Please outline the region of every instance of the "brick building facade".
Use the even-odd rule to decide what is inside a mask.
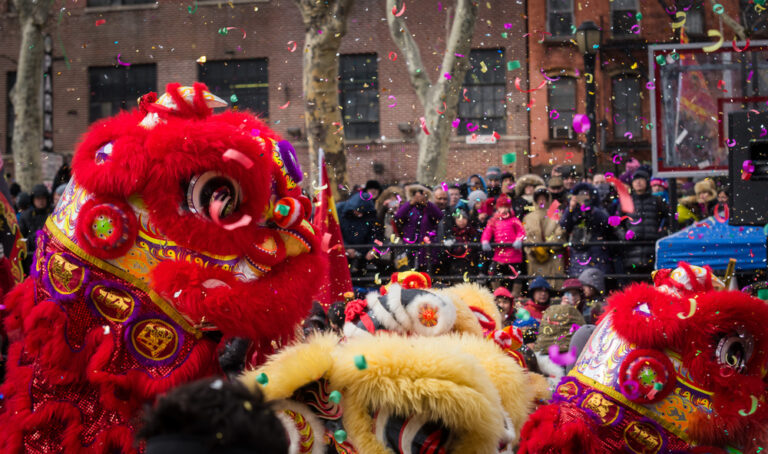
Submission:
[[[619,169],[618,163],[632,156],[643,162],[650,162],[653,127],[650,112],[651,93],[648,87],[648,44],[680,42],[671,24],[682,22],[683,14],[674,19],[678,12],[686,13],[684,28],[690,41],[715,41],[705,33],[710,29],[721,31],[726,45],[734,38],[734,33],[713,10],[712,3],[699,0],[663,1],[619,0],[546,0],[527,3],[530,35],[528,43],[529,78],[532,89],[547,77],[557,79],[531,94],[531,164],[533,168],[546,170],[554,164],[582,164],[585,135],[573,132],[572,119],[574,114],[585,114],[585,77],[594,77],[596,84],[596,121],[597,135],[598,171],[615,171]],[[592,21],[602,29],[602,42],[597,57],[595,75],[585,75],[583,56],[578,49],[573,32],[583,21]],[[753,17],[754,1],[725,0],[720,3],[725,13],[743,22],[742,12]],[[753,38],[764,32],[765,25],[758,25],[758,30],[749,30]]]
[[[291,0],[223,1],[179,0],[79,0],[67,2],[54,18],[53,43],[54,152],[70,156],[79,138],[93,120],[113,113],[119,108],[134,108],[137,96],[149,89],[162,91],[167,83],[177,81],[187,85],[196,80],[206,80],[218,96],[264,113],[272,127],[295,144],[304,164],[307,158],[303,113],[301,57],[304,29],[297,7]],[[389,35],[383,0],[357,0],[348,22],[349,30],[341,45],[342,103],[347,105],[345,130],[353,136],[347,140],[350,181],[359,183],[374,177],[386,182],[415,180],[417,153],[415,138],[407,123],[418,133],[419,118],[423,111],[409,82],[404,61]],[[527,96],[515,90],[512,81],[526,70],[525,7],[523,1],[485,0],[481,2],[472,45],[475,62],[487,63],[475,69],[475,85],[467,93],[478,93],[474,110],[468,103],[462,112],[497,112],[495,127],[476,131],[487,134],[498,128],[501,138],[497,144],[466,144],[464,135],[455,134],[451,142],[448,166],[449,182],[500,164],[503,153],[516,152],[518,173],[527,171],[528,129]],[[452,1],[438,2],[408,2],[405,16],[433,80],[442,74],[439,68],[450,18]],[[5,100],[13,78],[20,37],[16,18],[5,1],[0,16],[4,45],[0,51],[0,92]],[[9,138],[9,108],[0,110],[0,135]],[[507,71],[507,61],[521,61],[521,69]],[[3,150],[6,154],[10,140],[3,141]]]

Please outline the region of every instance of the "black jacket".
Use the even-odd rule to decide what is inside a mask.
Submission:
[[[625,239],[628,231],[634,232],[629,241],[641,241],[656,240],[666,235],[669,222],[669,211],[667,205],[660,197],[654,196],[649,193],[640,194],[632,194],[635,211],[628,214],[632,219],[632,223],[628,220],[623,221],[621,230]],[[624,255],[623,259],[625,268],[630,271],[629,267],[636,266],[648,266],[653,265],[655,254],[655,244],[647,245],[634,245],[624,248]]]
[[[363,199],[359,193],[355,193],[338,207],[338,211],[340,227],[343,239],[345,245],[351,245],[370,244],[377,240],[383,240],[383,230],[381,225],[378,221],[375,210],[374,204],[371,200]],[[355,216],[355,211],[362,213],[362,217]]]

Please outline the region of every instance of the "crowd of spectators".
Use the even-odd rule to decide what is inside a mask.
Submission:
[[[547,175],[526,174],[518,177],[497,167],[491,167],[483,174],[472,174],[463,182],[444,182],[432,188],[416,183],[384,187],[376,179],[353,189],[348,199],[337,203],[337,211],[353,277],[385,276],[392,271],[411,269],[429,272],[437,282],[483,278],[495,289],[500,285],[508,288],[513,298],[520,298],[526,285],[537,276],[544,278],[552,292],[564,291],[564,283],[595,270],[614,277],[618,285],[649,277],[655,262],[655,241],[669,234],[674,226],[684,227],[717,213],[728,201],[728,189],[709,178],[682,187],[677,207],[670,207],[669,182],[653,176],[650,168],[633,159],[626,164],[626,171],[609,182],[604,173],[586,179],[575,166],[562,165],[552,168]]]

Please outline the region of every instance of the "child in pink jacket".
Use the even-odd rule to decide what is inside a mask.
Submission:
[[[494,250],[493,263],[491,267],[495,274],[509,276],[513,279],[522,271],[523,267],[522,241],[525,236],[525,231],[522,223],[511,211],[512,202],[507,196],[503,195],[496,200],[496,214],[489,220],[481,238],[483,250],[489,252],[493,249],[489,242],[502,243],[514,243],[510,246],[496,246]],[[515,297],[519,296],[522,285],[515,281],[512,292]],[[492,285],[496,287],[501,283],[495,280]]]

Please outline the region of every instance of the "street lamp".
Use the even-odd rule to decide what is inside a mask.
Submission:
[[[586,84],[586,113],[590,122],[590,128],[587,132],[587,138],[584,159],[585,174],[592,177],[595,173],[596,163],[596,124],[595,101],[595,65],[596,57],[601,41],[601,30],[593,21],[585,21],[576,29],[576,40],[579,50],[583,54],[585,71],[586,74],[591,74],[591,76],[585,76]]]

